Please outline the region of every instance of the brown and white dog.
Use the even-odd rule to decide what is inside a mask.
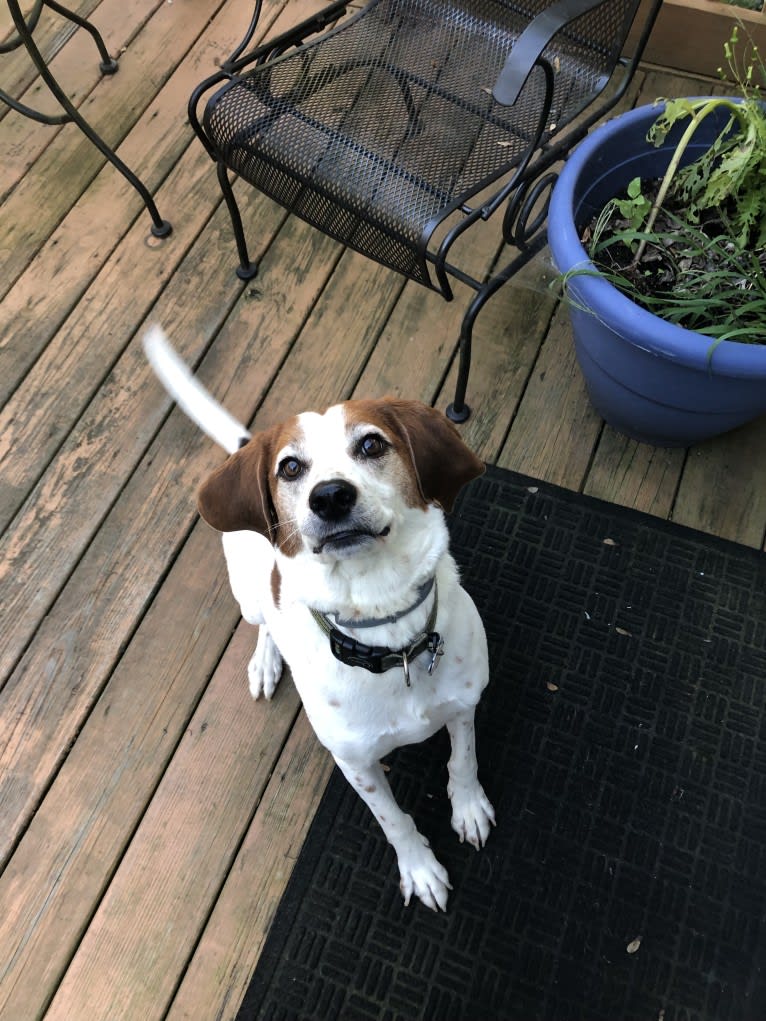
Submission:
[[[358,400],[336,405],[321,414],[307,412],[252,436],[206,393],[168,345],[158,327],[144,337],[145,350],[158,376],[182,408],[231,455],[200,488],[198,503],[203,519],[221,532],[231,587],[245,619],[261,629],[248,673],[252,696],[272,698],[286,660],[313,728],[351,785],[370,808],[396,852],[405,904],[415,893],[429,908],[446,910],[449,877],[412,821],[397,805],[379,760],[395,748],[424,740],[445,725],[451,738],[448,787],[454,831],[478,849],[487,839],[495,814],[478,780],[474,730],[474,711],[488,678],[487,646],[482,622],[470,597],[460,585],[444,519],[462,486],[483,472],[483,465],[442,415],[420,402],[397,400]]]

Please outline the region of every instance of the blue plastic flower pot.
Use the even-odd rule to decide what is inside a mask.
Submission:
[[[612,427],[636,439],[660,446],[688,446],[737,427],[766,412],[766,345],[722,341],[711,354],[711,338],[668,323],[638,306],[600,276],[576,276],[567,283],[571,296],[570,311],[577,356],[594,407]],[[646,142],[646,134],[663,107],[659,105],[643,106],[617,117],[596,129],[570,156],[553,190],[548,217],[548,240],[557,269],[563,274],[575,267],[592,266],[580,241],[580,230],[636,176],[649,180],[663,175],[682,128],[677,127],[659,149]],[[698,158],[726,122],[721,115],[706,118],[686,154],[685,163]]]

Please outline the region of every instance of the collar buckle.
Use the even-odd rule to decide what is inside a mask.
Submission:
[[[336,659],[347,665],[361,667],[373,673],[380,674],[387,668],[384,664],[384,658],[390,651],[384,647],[368,646],[344,634],[332,627],[329,636],[331,650]]]

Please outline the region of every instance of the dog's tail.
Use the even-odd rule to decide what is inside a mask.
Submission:
[[[152,325],[143,336],[143,345],[147,358],[159,379],[171,396],[186,414],[211,438],[230,454],[236,452],[251,436],[246,427],[227,412],[197,380],[169,343],[163,330],[158,325]]]

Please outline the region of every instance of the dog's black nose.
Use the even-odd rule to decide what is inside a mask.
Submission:
[[[317,484],[312,490],[309,496],[309,507],[319,518],[325,521],[338,521],[346,517],[355,504],[357,496],[357,489],[350,483],[341,479],[335,479]]]

